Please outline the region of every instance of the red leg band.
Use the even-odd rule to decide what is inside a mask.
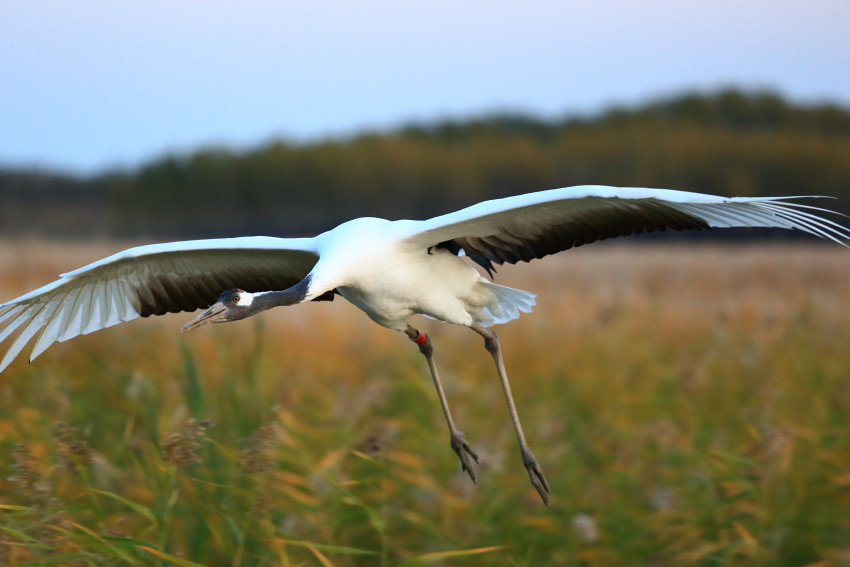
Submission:
[[[414,342],[418,345],[422,345],[423,344],[427,341],[427,337],[425,333],[419,332],[417,336],[413,341]]]

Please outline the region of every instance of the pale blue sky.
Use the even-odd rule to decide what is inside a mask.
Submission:
[[[629,104],[694,88],[710,89],[725,85],[774,89],[796,100],[850,102],[850,0],[726,0],[462,1],[394,2],[341,0],[291,1],[244,0],[239,2],[152,0],[138,1],[4,0],[0,6],[0,164],[49,165],[90,173],[111,166],[131,166],[170,150],[186,151],[203,145],[224,144],[239,148],[254,146],[277,136],[306,140],[446,116],[458,117],[498,110],[522,110],[546,116],[598,111],[613,103]]]

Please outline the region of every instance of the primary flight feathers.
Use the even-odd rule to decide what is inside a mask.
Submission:
[[[591,186],[556,189],[479,203],[464,209],[423,221],[397,221],[389,224],[377,243],[373,231],[361,246],[368,247],[393,241],[408,248],[420,248],[424,255],[432,247],[444,248],[458,255],[461,251],[492,274],[493,264],[527,261],[595,241],[649,231],[700,229],[712,227],[771,227],[799,230],[846,245],[850,229],[821,216],[832,211],[781,198],[728,198],[670,190]],[[0,342],[20,330],[0,363],[2,373],[27,343],[38,334],[30,361],[52,344],[139,317],[206,308],[226,289],[237,288],[255,292],[287,289],[305,278],[324,254],[338,242],[328,232],[313,238],[250,237],[179,242],[135,247],[61,276],[59,280],[0,305]]]

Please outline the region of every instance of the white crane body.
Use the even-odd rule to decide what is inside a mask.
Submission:
[[[518,307],[526,312],[533,301],[533,294],[499,286],[488,281],[463,259],[443,248],[434,248],[423,251],[421,247],[408,245],[401,237],[388,235],[403,235],[410,221],[388,221],[381,219],[363,218],[350,221],[317,237],[320,259],[311,272],[310,292],[305,300],[333,290],[363,311],[375,322],[392,330],[403,331],[408,327],[406,319],[419,313],[449,323],[466,326],[476,323],[486,326],[507,321],[518,316]],[[509,299],[516,294],[526,300],[515,306]],[[511,291],[500,293],[502,289]]]

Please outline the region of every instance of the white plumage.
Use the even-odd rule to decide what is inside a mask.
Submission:
[[[423,221],[355,219],[313,238],[250,237],[177,242],[132,248],[63,275],[57,281],[0,305],[0,342],[19,330],[0,363],[2,373],[29,341],[37,336],[30,361],[52,344],[140,317],[211,307],[183,328],[243,318],[271,307],[343,296],[381,325],[407,333],[426,355],[449,426],[453,445],[465,470],[475,479],[468,457],[478,460],[452,422],[431,355],[430,342],[405,320],[417,312],[450,323],[471,327],[483,336],[500,373],[530,478],[545,502],[548,486],[524,439],[507,383],[495,334],[485,327],[510,320],[531,309],[535,295],[494,284],[477,272],[463,256],[492,273],[494,263],[527,261],[598,240],[642,232],[670,229],[682,230],[715,227],[771,227],[798,230],[846,245],[850,230],[822,215],[829,210],[798,203],[795,198],[729,198],[671,190],[586,186],[551,190],[483,202],[458,211]],[[225,302],[223,290],[240,289],[227,297],[236,301]]]

